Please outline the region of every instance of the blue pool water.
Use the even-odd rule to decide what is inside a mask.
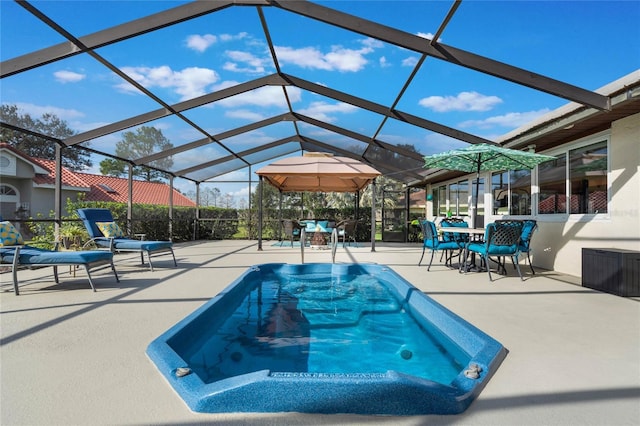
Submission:
[[[461,412],[470,404],[505,356],[506,351],[499,343],[433,301],[387,267],[381,265],[307,264],[303,265],[267,264],[252,267],[220,294],[151,343],[147,352],[159,369],[192,410],[204,412],[249,411],[285,411],[376,414],[448,414]]]

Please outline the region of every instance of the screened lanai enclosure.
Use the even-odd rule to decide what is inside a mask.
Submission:
[[[208,0],[191,2],[141,1],[92,2],[36,1],[2,1],[2,40],[0,71],[3,105],[43,105],[42,111],[67,119],[75,133],[62,137],[4,114],[0,123],[3,139],[11,133],[13,139],[31,138],[58,146],[58,162],[72,149],[86,149],[93,157],[126,161],[130,169],[143,166],[163,172],[171,186],[233,185],[237,192],[253,193],[258,180],[255,171],[275,160],[308,152],[324,152],[359,160],[406,186],[421,187],[433,174],[454,173],[424,168],[423,156],[470,144],[496,142],[467,131],[460,114],[449,115],[430,107],[435,98],[446,95],[440,88],[447,85],[447,93],[482,93],[484,81],[496,82],[504,98],[525,98],[531,101],[531,110],[556,107],[572,100],[588,110],[609,111],[611,99],[592,91],[509,62],[509,46],[487,46],[470,36],[474,26],[484,29],[499,26],[501,22],[474,22],[472,17],[478,2],[329,2],[250,0]],[[115,148],[123,133],[146,127],[160,129],[171,143],[140,156],[120,156]],[[371,20],[371,8],[405,8],[402,23]],[[467,82],[472,76],[480,87],[469,87]],[[545,54],[541,51],[531,51],[532,56]],[[501,8],[500,1],[490,7]]]

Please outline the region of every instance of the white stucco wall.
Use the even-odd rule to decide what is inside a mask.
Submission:
[[[543,268],[577,276],[582,275],[582,248],[612,248],[640,250],[640,113],[612,123],[611,132],[610,156],[611,172],[609,179],[611,194],[610,212],[607,218],[582,221],[570,220],[566,222],[541,222],[533,241],[533,263]]]

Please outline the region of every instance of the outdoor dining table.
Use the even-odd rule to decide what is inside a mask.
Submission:
[[[481,241],[485,233],[485,228],[456,227],[452,227],[440,226],[437,230],[442,233],[446,232],[453,233],[463,234],[467,234],[476,241]],[[475,253],[472,253],[472,261],[469,266],[469,270],[472,269],[480,270],[475,263]],[[464,263],[461,258],[460,262],[459,271],[463,272],[462,271]],[[466,251],[466,247],[464,247],[464,257],[468,256],[468,253]]]

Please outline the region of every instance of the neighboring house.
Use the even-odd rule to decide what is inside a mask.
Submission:
[[[536,152],[554,156],[557,160],[545,163],[532,171],[499,171],[482,173],[478,215],[486,224],[505,217],[537,219],[539,228],[532,240],[532,259],[534,264],[543,268],[581,277],[582,248],[608,248],[640,250],[640,69],[596,91],[611,98],[611,111],[598,111],[572,102],[500,138],[498,142],[511,149],[535,149]],[[431,198],[427,203],[427,215],[430,219],[444,215],[448,209],[457,215],[470,216],[471,196],[470,192],[475,176],[444,171],[425,181]]]
[[[41,215],[47,218],[54,207],[56,170],[55,161],[29,157],[5,143],[0,143],[0,214],[4,220],[21,219]],[[68,199],[76,201],[79,194],[84,194],[84,201],[96,201],[128,203],[128,179],[85,173],[79,173],[62,167],[62,197],[63,203]],[[133,180],[133,204],[169,205],[169,188],[168,184]],[[173,206],[195,207],[196,203],[174,189],[173,194]]]

